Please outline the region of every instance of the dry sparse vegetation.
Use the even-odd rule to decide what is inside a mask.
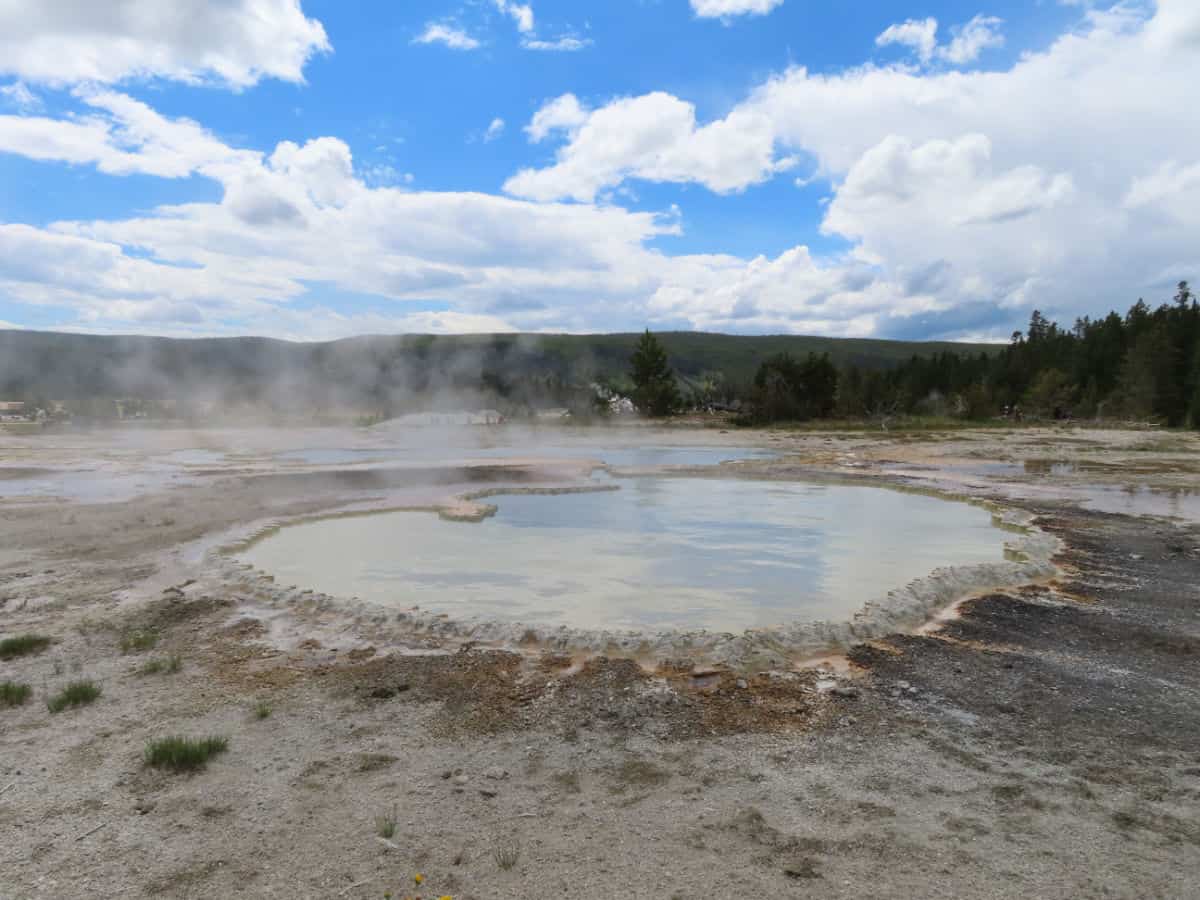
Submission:
[[[509,841],[499,844],[493,851],[493,856],[498,866],[501,870],[508,871],[514,868],[518,863],[520,856],[520,845],[515,841]]]
[[[177,654],[172,654],[171,656],[163,658],[155,658],[148,661],[138,670],[140,675],[173,674],[178,673],[182,667],[182,657]]]
[[[122,653],[127,654],[144,652],[153,649],[159,640],[156,632],[144,629],[139,629],[124,633],[121,638],[120,647]]]

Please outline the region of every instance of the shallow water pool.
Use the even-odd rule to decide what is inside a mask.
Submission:
[[[621,468],[638,468],[668,466],[707,466],[738,460],[771,458],[776,454],[756,448],[671,446],[611,446],[587,444],[516,444],[448,449],[444,446],[423,446],[383,445],[372,448],[305,448],[278,453],[278,459],[286,462],[313,465],[333,465],[352,464],[394,459],[445,460],[449,457],[463,460],[528,458],[549,459],[590,459]]]
[[[558,495],[509,495],[495,498],[498,514],[480,523],[446,521],[431,513],[407,512],[322,520],[283,529],[247,549],[240,558],[288,583],[341,597],[356,597],[398,609],[416,607],[462,619],[475,617],[587,629],[702,629],[734,632],[795,621],[846,620],[869,601],[943,566],[995,562],[1003,559],[1005,536],[985,509],[917,494],[863,486],[684,478],[619,479],[620,490]]]

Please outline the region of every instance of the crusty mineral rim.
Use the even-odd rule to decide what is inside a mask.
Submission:
[[[866,603],[847,621],[799,621],[745,631],[741,634],[679,629],[643,630],[582,629],[479,618],[455,619],[444,613],[418,609],[396,610],[371,602],[316,593],[301,586],[283,588],[275,584],[273,576],[235,558],[240,551],[286,527],[326,519],[396,512],[432,512],[455,520],[480,521],[495,513],[497,507],[477,501],[499,495],[579,493],[620,489],[615,485],[485,489],[458,494],[432,506],[386,506],[264,523],[212,552],[211,559],[230,578],[244,582],[249,577],[275,606],[306,604],[324,612],[340,612],[372,627],[372,632],[393,633],[397,639],[418,635],[443,641],[450,646],[467,642],[514,648],[659,658],[682,655],[743,668],[771,668],[792,661],[841,652],[856,644],[895,633],[918,630],[958,603],[975,595],[1048,581],[1060,574],[1054,560],[1063,548],[1062,540],[1036,527],[1034,515],[1019,508],[927,488],[915,488],[874,478],[849,477],[793,479],[789,482],[851,482],[978,505],[992,512],[997,526],[1013,532],[1005,544],[1005,561],[941,568]],[[654,477],[690,476],[709,473],[680,470],[656,473]]]

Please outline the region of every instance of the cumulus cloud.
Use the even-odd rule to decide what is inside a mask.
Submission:
[[[441,44],[455,50],[472,50],[481,47],[481,42],[460,29],[444,23],[429,23],[421,34],[414,38],[413,43],[426,45],[433,44]]]
[[[506,182],[504,188],[509,194],[538,200],[571,199],[590,203],[602,189],[614,187],[629,178],[670,182],[696,181],[720,193],[744,189],[793,164],[791,160],[777,160],[773,152],[773,125],[757,113],[736,111],[726,118],[698,128],[694,106],[669,94],[657,92],[637,97],[619,99],[599,109],[586,110],[573,95],[564,95],[543,106],[535,115],[527,133],[537,142],[557,131],[566,131],[570,142],[558,152],[556,164],[543,169],[524,169]]]
[[[849,241],[852,248],[839,265],[867,264],[875,279],[863,295],[889,298],[890,308],[876,307],[871,321],[885,334],[901,329],[897,317],[920,316],[928,334],[958,334],[968,307],[1009,309],[1017,321],[1023,304],[1038,303],[1067,317],[1127,301],[1180,277],[1198,277],[1200,254],[1193,238],[1200,225],[1200,164],[1179,157],[1179,148],[1200,146],[1200,120],[1180,113],[1193,103],[1191,84],[1200,83],[1200,57],[1185,40],[1194,17],[1191,4],[1162,0],[1151,18],[1127,6],[1087,12],[1081,23],[1041,52],[1025,54],[1007,70],[962,72],[871,66],[818,75],[798,66],[769,79],[720,119],[700,124],[688,103],[665,93],[618,99],[591,109],[569,94],[541,107],[526,129],[531,141],[561,140],[552,164],[518,172],[504,187],[518,197],[588,201],[630,179],[697,183],[720,193],[767,180],[799,154],[831,188],[822,231]],[[939,45],[933,24],[907,30],[905,44],[935,59],[966,60],[997,39],[994,20],[977,17]],[[677,297],[717,296],[695,283]],[[995,321],[997,335],[1010,329],[1011,321]]]
[[[782,4],[784,0],[690,0],[691,6],[696,16],[703,18],[727,18],[740,15],[764,15],[770,12]]]
[[[838,304],[850,308],[861,275],[813,260],[802,247],[771,260],[744,261],[730,256],[667,256],[647,246],[652,239],[679,232],[677,217],[585,204],[537,203],[476,193],[418,192],[371,186],[356,175],[351,150],[336,138],[280,143],[269,155],[230,148],[206,134],[207,152],[194,154],[188,166],[221,184],[221,201],[166,206],[130,220],[61,221],[46,228],[0,224],[0,293],[13,301],[70,311],[70,327],[93,331],[140,331],[181,334],[265,332],[291,337],[327,337],[364,331],[595,330],[638,322],[684,322],[700,327],[746,326],[780,330],[836,330]],[[391,302],[395,311],[347,316],[311,303],[294,307],[316,282]],[[109,98],[96,122],[114,130],[137,118],[158,126],[162,136],[143,123],[147,146],[157,146],[181,123]],[[100,165],[110,154],[101,128],[92,164]],[[850,327],[870,331],[871,312],[863,307]],[[430,302],[450,304],[447,311],[408,310]],[[129,172],[157,165],[151,154]]]
[[[298,0],[172,0],[168,10],[160,0],[53,0],[9,0],[0,4],[0,73],[14,75],[28,82],[59,86],[81,82],[112,83],[131,78],[158,77],[187,82],[216,81],[237,88],[249,87],[265,77],[302,82],[304,66],[313,55],[331,49],[321,23],[304,15]]]
[[[587,120],[589,113],[584,108],[576,96],[572,94],[565,94],[544,104],[534,115],[530,123],[525,129],[531,141],[540,143],[556,131],[563,131],[572,136]]]
[[[1200,161],[1184,166],[1173,160],[1167,160],[1151,173],[1135,177],[1123,201],[1125,207],[1136,210],[1156,206],[1163,209],[1182,204],[1194,206],[1200,191]]]
[[[262,331],[299,336],[418,327],[579,331],[649,326],[917,337],[1004,335],[1036,305],[1063,318],[1118,306],[1200,272],[1200,161],[1200,120],[1188,115],[1200,77],[1200,55],[1189,41],[1192,4],[1162,0],[1153,16],[1125,6],[1085,13],[1081,23],[1047,47],[994,72],[876,64],[819,75],[795,66],[765,81],[719,118],[700,122],[690,102],[661,92],[591,104],[569,93],[542,104],[524,130],[536,152],[552,156],[543,167],[520,170],[506,184],[507,196],[396,189],[363,177],[347,145],[335,137],[280,143],[268,153],[229,146],[193,121],[168,117],[116,91],[80,91],[81,112],[68,116],[0,116],[0,148],[29,157],[93,166],[106,174],[202,175],[221,187],[220,200],[164,206],[129,219],[0,226],[0,294],[11,302],[49,305],[88,330]],[[829,194],[821,228],[848,248],[830,256],[800,246],[750,260],[722,254],[668,255],[659,240],[686,228],[686,210],[657,214],[621,208],[617,191],[628,180],[692,183],[723,194],[768,180],[800,157]],[[308,302],[314,282],[379,298],[387,313],[344,317]]]

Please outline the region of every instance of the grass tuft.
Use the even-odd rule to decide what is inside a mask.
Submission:
[[[254,715],[256,719],[261,720],[270,717],[272,710],[268,703],[261,701],[254,707]]]
[[[152,649],[156,646],[158,639],[157,633],[150,630],[141,629],[126,632],[121,636],[120,647],[122,654],[142,652]]]
[[[211,758],[227,750],[228,742],[226,737],[212,736],[196,739],[179,736],[171,736],[149,742],[145,750],[144,761],[147,766],[170,769],[177,772],[203,769]]]
[[[391,839],[396,833],[398,822],[398,810],[394,806],[390,813],[386,813],[376,818],[376,831],[379,836],[385,839]]]
[[[177,653],[165,658],[157,658],[149,660],[138,670],[140,675],[173,674],[177,673],[181,670],[182,664],[182,658]]]
[[[32,693],[31,685],[6,680],[0,683],[0,707],[14,707],[22,705],[28,700]]]
[[[0,660],[6,660],[42,652],[51,644],[51,639],[47,636],[35,634],[26,634],[5,639],[0,642]]]
[[[520,846],[515,842],[509,842],[496,847],[493,852],[494,859],[501,870],[508,871],[514,868],[518,863],[520,856]]]
[[[89,705],[99,698],[102,692],[100,687],[90,680],[85,679],[69,683],[57,694],[47,700],[47,707],[51,713],[59,713],[68,708]]]

